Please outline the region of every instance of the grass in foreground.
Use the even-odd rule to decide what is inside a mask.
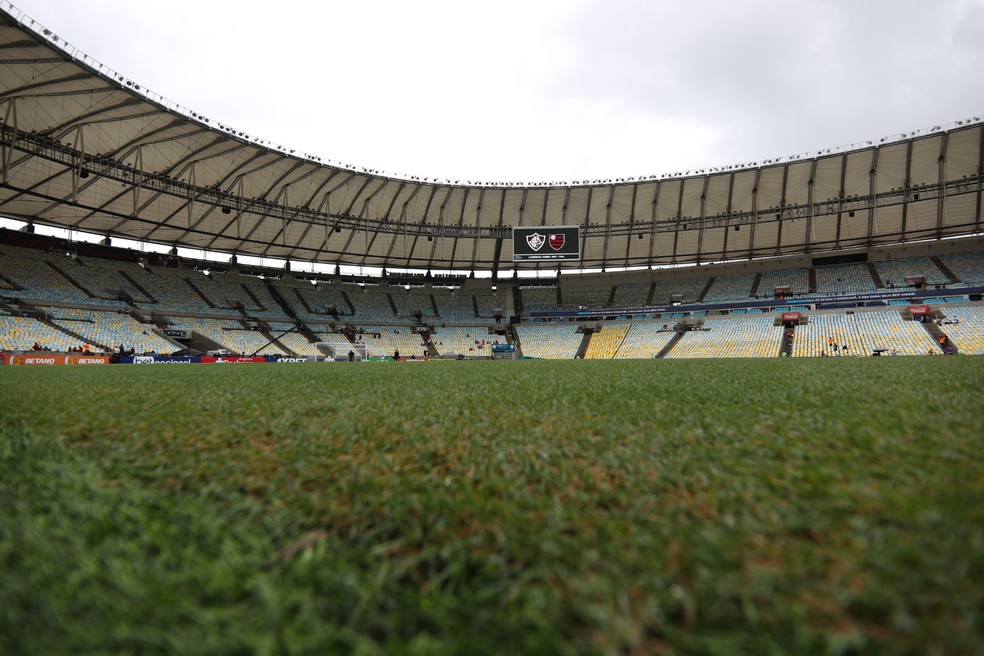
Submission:
[[[509,653],[984,653],[984,414],[980,407],[984,358],[959,357],[801,360],[461,363],[0,369],[0,653]]]

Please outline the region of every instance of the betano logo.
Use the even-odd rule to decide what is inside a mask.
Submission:
[[[39,357],[15,356],[12,360],[12,364],[19,365],[52,365],[56,364],[56,358],[52,357]]]

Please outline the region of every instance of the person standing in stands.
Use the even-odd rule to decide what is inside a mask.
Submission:
[[[400,354],[398,348],[394,353],[394,361],[399,361],[400,359]]]

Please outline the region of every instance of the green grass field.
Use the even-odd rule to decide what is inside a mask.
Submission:
[[[112,653],[643,654],[984,653],[984,357],[779,360],[487,362],[402,364],[0,368],[0,654]]]

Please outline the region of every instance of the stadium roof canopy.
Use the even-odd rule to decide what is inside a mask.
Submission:
[[[3,1],[0,5],[0,215],[108,236],[259,257],[362,266],[446,270],[578,269],[650,266],[800,254],[970,234],[981,231],[984,126],[980,117],[853,146],[719,168],[626,179],[523,183],[494,183],[401,176],[339,164],[279,146],[179,106],[96,61]],[[512,227],[580,225],[581,262],[512,262]]]

